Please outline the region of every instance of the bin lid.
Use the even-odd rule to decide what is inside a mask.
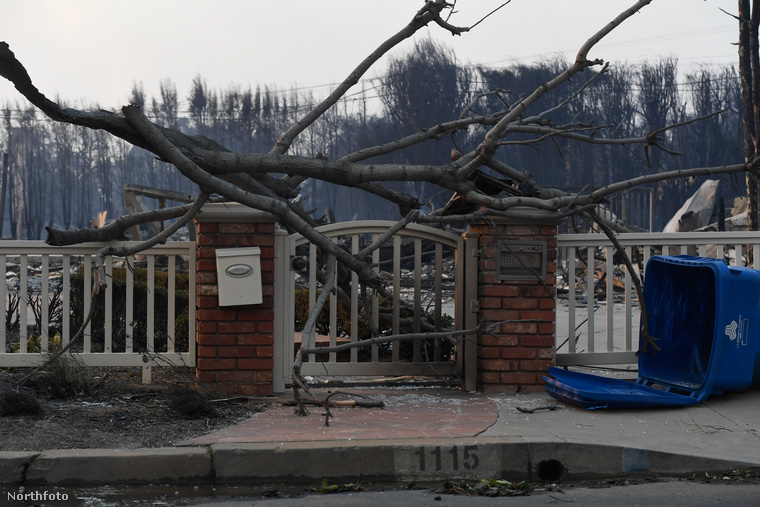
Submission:
[[[565,370],[555,367],[550,367],[548,372],[551,376],[543,376],[547,392],[556,399],[589,409],[618,408],[639,408],[663,406],[690,406],[699,403],[699,398],[694,392],[690,395],[680,394],[667,389],[663,390],[644,384],[640,378],[636,383],[623,380],[604,377],[578,372]]]

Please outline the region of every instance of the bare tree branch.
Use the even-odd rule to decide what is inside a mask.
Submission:
[[[295,401],[300,401],[299,388],[308,394],[316,402],[320,402],[310,391],[300,374],[305,354],[304,349],[310,348],[317,320],[317,319],[335,286],[336,278],[336,264],[334,255],[328,254],[326,261],[326,281],[320,294],[316,301],[314,306],[309,315],[303,329],[301,347],[297,353],[291,372],[294,383],[293,388]],[[298,413],[302,415],[306,415],[306,411],[301,402]]]
[[[608,226],[605,220],[601,219],[599,215],[592,209],[586,212],[599,226],[614,246],[623,259],[627,270],[633,281],[641,309],[641,329],[640,331],[641,339],[644,343],[641,348],[641,351],[646,351],[651,347],[656,352],[662,350],[657,344],[658,338],[653,337],[649,332],[648,321],[648,312],[643,294],[643,288],[639,277],[629,257],[613,232]],[[591,268],[589,268],[589,276],[591,276]]]
[[[455,344],[458,342],[452,337],[457,336],[462,336],[481,333],[481,327],[479,326],[468,330],[417,333],[413,333],[393,335],[370,338],[356,342],[346,343],[339,345],[323,347],[302,348],[304,355],[334,353],[355,348],[364,347],[386,343],[393,341],[407,341],[419,339],[443,339]]]
[[[413,35],[431,21],[435,21],[454,33],[468,30],[458,28],[440,21],[440,13],[446,6],[445,0],[432,0],[426,2],[423,8],[419,10],[410,23],[382,44],[358,65],[344,81],[321,103],[290,128],[277,142],[270,153],[275,154],[285,154],[295,138],[310,125],[320,117],[353,87],[373,64],[399,43]]]
[[[46,243],[53,246],[61,246],[89,242],[106,242],[115,240],[124,241],[128,239],[123,233],[133,226],[153,222],[160,222],[185,215],[195,205],[191,203],[184,205],[168,208],[158,209],[135,213],[119,217],[101,228],[90,228],[61,230],[50,227],[46,227],[47,234]],[[219,202],[219,199],[210,199],[209,202]]]
[[[178,220],[157,235],[139,244],[128,247],[114,245],[110,245],[99,250],[96,256],[96,265],[98,276],[98,293],[101,286],[105,286],[104,258],[110,255],[128,257],[150,248],[156,245],[165,243],[172,235],[190,222],[200,211],[203,206],[208,200],[209,194],[202,191],[183,216]]]
[[[208,191],[218,193],[250,207],[271,212],[287,225],[299,232],[326,252],[332,252],[345,265],[356,272],[369,286],[376,287],[381,283],[374,272],[367,266],[341,249],[307,223],[283,201],[249,193],[202,170],[164,137],[159,129],[148,120],[137,106],[126,106],[123,110],[125,116],[150,142],[156,151],[162,154],[175,165],[181,173],[195,182]]]
[[[469,27],[469,30],[471,30],[486,19],[504,7],[511,2],[511,0],[507,0],[478,21]]]

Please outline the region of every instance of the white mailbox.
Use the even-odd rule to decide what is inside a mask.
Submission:
[[[225,306],[261,304],[263,300],[262,293],[260,258],[260,247],[249,247],[247,248],[216,249],[218,294],[219,306]]]

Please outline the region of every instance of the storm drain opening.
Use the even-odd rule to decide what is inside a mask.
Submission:
[[[551,482],[560,480],[565,469],[561,462],[554,460],[541,461],[537,466],[537,471],[539,478],[543,481],[549,481]]]

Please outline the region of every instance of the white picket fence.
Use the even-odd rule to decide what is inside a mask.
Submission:
[[[558,281],[558,287],[569,287],[567,301],[559,297],[557,303],[556,342],[556,365],[561,366],[588,365],[628,365],[637,363],[639,323],[639,308],[632,280],[624,265],[614,262],[615,247],[604,234],[561,234],[558,238],[558,273],[565,273]],[[640,233],[620,234],[616,237],[630,258],[637,251],[641,258],[633,257],[634,264],[644,266],[654,254],[672,255],[688,254],[716,258],[726,258],[731,265],[747,266],[747,251],[753,252],[751,268],[760,269],[760,232],[727,232],[669,233]],[[602,280],[605,295],[618,294],[619,302],[615,302],[614,298],[598,298],[595,280]],[[595,275],[589,275],[585,262],[580,259],[595,259],[594,266]],[[622,288],[615,289],[615,279]]]
[[[195,273],[196,255],[194,242],[169,242],[141,253],[136,259],[107,258],[105,269],[108,280],[116,266],[125,265],[133,267],[137,261],[147,269],[147,313],[145,317],[146,341],[137,347],[133,340],[133,328],[136,324],[133,269],[126,269],[126,300],[123,306],[123,326],[114,329],[114,294],[113,283],[106,287],[103,322],[103,339],[94,346],[91,329],[86,329],[77,356],[88,365],[143,367],[143,381],[150,381],[151,367],[159,365],[195,365]],[[557,298],[556,364],[560,366],[587,365],[629,365],[637,363],[639,313],[637,300],[630,275],[623,265],[614,262],[615,248],[604,234],[561,234],[558,238],[558,285],[570,287],[566,298]],[[52,247],[41,241],[0,241],[0,260],[6,267],[6,284],[0,284],[0,299],[6,301],[6,312],[0,312],[0,367],[21,367],[37,365],[44,360],[52,345],[66,345],[72,338],[71,319],[82,319],[89,311],[90,300],[86,296],[79,316],[71,305],[72,273],[81,271],[85,287],[91,288],[95,253],[105,244],[88,244],[66,247]],[[616,237],[629,255],[643,267],[652,255],[661,253],[666,255],[689,254],[728,259],[731,265],[746,265],[748,248],[753,250],[753,268],[760,269],[760,232],[709,232],[705,233],[643,233],[621,234]],[[186,270],[189,277],[187,327],[188,344],[177,348],[175,320],[167,317],[165,329],[156,329],[156,265],[165,261],[168,294],[175,294],[177,275]],[[56,323],[41,317],[50,314],[51,298],[41,296],[53,294],[54,287],[60,295],[61,315]],[[583,258],[596,259],[594,266],[595,276],[589,277]],[[167,315],[175,315],[176,299],[170,296],[167,301]],[[595,285],[602,274],[605,291],[597,291]],[[8,333],[8,318],[17,320],[19,324]],[[20,308],[13,313],[8,306],[15,298]],[[602,292],[617,295],[609,301],[597,295]],[[157,351],[155,336],[167,336]],[[633,256],[634,252],[640,252],[640,260]]]
[[[105,270],[107,285],[104,296],[102,342],[93,343],[92,323],[85,329],[81,345],[77,344],[77,358],[89,366],[138,366],[143,368],[143,382],[149,382],[152,365],[195,365],[195,283],[196,255],[194,242],[168,242],[145,251],[130,259],[106,257]],[[107,244],[93,243],[64,247],[52,247],[41,241],[0,241],[0,263],[6,267],[6,283],[0,283],[0,300],[6,301],[6,311],[0,313],[0,367],[24,367],[39,364],[53,348],[67,345],[76,331],[71,329],[71,322],[83,321],[90,309],[95,254]],[[175,318],[165,318],[166,329],[157,329],[155,316],[157,311],[156,286],[157,263],[165,264],[167,295],[166,314],[173,317],[177,311],[176,301],[178,264],[184,265],[189,278],[188,288],[187,329],[188,343],[180,349],[176,343]],[[113,275],[115,267],[124,267],[126,288],[123,305],[115,309]],[[72,276],[80,272],[83,279],[83,303],[78,309],[72,306]],[[146,269],[146,292],[135,295],[134,267],[138,264]],[[136,347],[133,330],[138,326],[145,329],[145,342]],[[135,315],[136,297],[145,297],[145,317]],[[51,307],[59,308],[61,313],[51,322],[50,315]],[[132,242],[119,242],[118,246],[131,246]],[[156,336],[163,336],[163,343],[157,343]],[[123,324],[114,329],[114,320]],[[8,333],[9,319],[14,324]],[[123,308],[124,314],[113,314]]]

